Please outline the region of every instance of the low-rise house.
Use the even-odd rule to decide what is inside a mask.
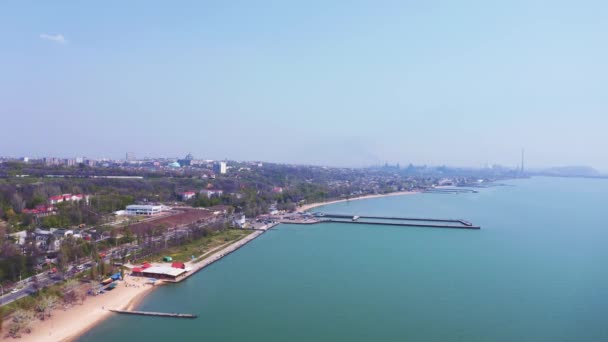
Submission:
[[[182,201],[186,201],[190,199],[195,197],[196,193],[192,191],[185,191],[187,192],[183,192],[179,193],[179,195]]]
[[[207,198],[218,197],[222,196],[224,191],[220,190],[204,189],[200,191],[200,193],[202,196],[206,196]]]
[[[53,196],[48,199],[48,201],[51,205],[65,202],[80,201],[84,199],[88,205],[89,201],[90,195],[82,194],[62,194],[64,195]]]
[[[67,237],[71,235],[73,236],[74,234],[73,230],[61,228],[51,228],[50,231],[56,239],[60,241]]]
[[[234,219],[233,223],[238,227],[241,228],[245,228],[246,224],[246,219],[245,215],[241,215],[240,217]]]
[[[38,205],[33,209],[27,209],[27,208],[22,210],[23,213],[33,215],[40,217],[44,217],[50,215],[54,215],[56,210],[55,206],[49,205]]]
[[[61,244],[62,238],[57,238],[55,234],[50,230],[44,230],[40,228],[36,228],[34,232],[36,244],[37,247],[46,249],[50,251],[54,251],[58,250]]]
[[[9,234],[10,237],[15,240],[15,243],[19,245],[24,245],[27,237],[27,231],[23,230],[15,233]]]

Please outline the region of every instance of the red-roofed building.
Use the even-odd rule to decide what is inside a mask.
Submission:
[[[62,203],[63,201],[63,196],[59,195],[61,196],[53,196],[49,198],[49,203],[51,204],[55,204]]]
[[[56,208],[54,206],[50,205],[51,206],[43,205],[39,205],[32,209],[23,209],[22,212],[26,214],[36,215],[42,217],[55,214],[55,212]]]
[[[188,192],[183,192],[179,193],[179,195],[182,200],[182,201],[186,201],[194,197],[195,197],[196,193],[193,191],[186,191]]]

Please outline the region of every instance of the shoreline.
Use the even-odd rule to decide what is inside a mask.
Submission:
[[[398,191],[400,192],[395,192],[384,194],[379,194],[367,195],[346,199],[333,200],[308,204],[304,204],[302,207],[298,207],[298,211],[307,211],[317,207],[333,204],[350,201],[378,198],[396,196],[409,195],[418,194],[422,191]]]
[[[139,306],[149,293],[165,282],[160,282],[156,285],[142,285],[146,280],[142,277],[135,277],[127,276],[116,289],[105,294],[87,298],[83,304],[76,304],[65,310],[60,308],[54,309],[51,317],[43,321],[35,320],[32,324],[32,333],[23,335],[19,340],[24,342],[45,340],[50,341],[75,341],[91,329],[100,324],[113,313],[106,309],[133,310]],[[185,262],[191,268],[187,275],[175,282],[181,282],[203,269],[213,264],[257,238],[278,224],[273,224],[262,230],[254,231],[250,234],[229,244],[207,252],[198,257],[206,257],[198,262]],[[349,201],[406,195],[418,194],[420,191],[402,191],[385,194],[377,194],[308,204],[298,207],[297,211],[306,211],[321,206]],[[134,285],[134,287],[126,287],[127,283]],[[10,338],[5,339],[2,335],[2,340],[15,340]]]
[[[108,309],[133,310],[140,305],[145,298],[155,289],[170,281],[160,281],[155,285],[145,285],[146,278],[127,275],[124,280],[120,281],[117,288],[104,294],[93,297],[87,297],[83,304],[75,304],[67,309],[57,308],[52,311],[52,316],[43,321],[36,319],[31,324],[32,332],[28,334],[22,334],[20,339],[4,338],[4,334],[0,336],[0,340],[10,341],[15,340],[26,342],[47,341],[60,341],[64,342],[77,340],[89,330],[100,324],[112,314]],[[187,262],[191,269],[188,274],[175,282],[181,282],[206,267],[218,261],[262,235],[266,231],[253,231],[252,233],[238,240],[198,256],[206,258],[195,263]],[[127,287],[127,283],[135,286]]]
[[[28,334],[23,333],[19,339],[5,338],[2,335],[2,339],[7,341],[16,340],[26,342],[33,341],[73,341],[79,338],[89,330],[109,317],[113,313],[107,309],[127,309],[138,304],[144,297],[158,286],[144,285],[145,280],[141,279],[127,278],[127,281],[121,281],[119,285],[112,291],[92,297],[88,297],[82,304],[78,303],[72,305],[66,309],[60,306],[51,311],[52,315],[43,321],[36,319],[31,324],[32,332]],[[134,286],[126,286],[127,283]]]

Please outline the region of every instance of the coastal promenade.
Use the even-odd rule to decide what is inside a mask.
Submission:
[[[32,333],[23,335],[19,340],[23,342],[52,341],[72,341],[92,327],[98,324],[112,314],[112,310],[133,310],[144,297],[160,285],[172,281],[164,280],[158,281],[155,286],[146,283],[146,278],[128,276],[117,288],[104,294],[87,298],[82,304],[78,304],[66,309],[58,309],[54,310],[51,317],[43,321],[36,320],[32,326]],[[214,252],[210,255],[199,261],[186,263],[189,270],[186,276],[179,279],[180,282],[198,271],[210,265],[247,244],[278,224],[273,223],[254,231],[249,235]]]
[[[210,265],[220,260],[224,257],[234,252],[263,234],[264,233],[278,224],[279,223],[272,223],[256,230],[243,238],[199,261],[189,262],[185,263],[187,272],[185,275],[175,280],[163,280],[166,282],[180,282],[188,278],[197,272]]]

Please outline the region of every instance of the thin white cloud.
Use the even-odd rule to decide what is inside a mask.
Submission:
[[[52,41],[61,44],[67,44],[67,40],[65,38],[62,34],[50,35],[51,34],[42,33],[41,35],[40,33],[40,38],[46,40]]]

